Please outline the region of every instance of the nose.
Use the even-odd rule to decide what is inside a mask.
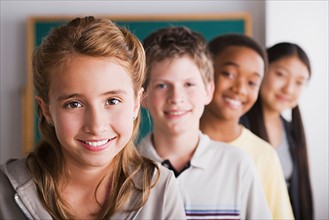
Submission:
[[[284,85],[283,87],[283,91],[288,94],[292,93],[293,92],[295,88],[294,89],[294,84],[293,80],[288,80]]]
[[[168,101],[170,104],[176,104],[183,103],[184,101],[184,93],[183,89],[182,89],[177,86],[174,86],[170,89],[169,94],[170,92],[169,96]]]
[[[85,117],[85,121],[84,126],[83,128],[84,132],[89,133],[94,135],[98,135],[104,133],[108,128],[108,114],[105,109],[99,108],[89,108],[86,112]]]
[[[232,90],[236,93],[238,94],[245,95],[247,94],[246,81],[245,83],[244,79],[242,79],[238,78],[237,80],[236,78],[233,84]]]

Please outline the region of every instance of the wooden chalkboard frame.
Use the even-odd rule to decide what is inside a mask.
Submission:
[[[160,16],[156,15],[142,16],[102,16],[98,15],[94,17],[104,17],[109,18],[115,22],[128,28],[141,40],[147,35],[158,28],[171,25],[178,26],[183,25],[203,34],[207,40],[210,40],[212,37],[226,33],[239,33],[251,36],[252,34],[251,16],[247,13],[237,13],[233,14],[181,15],[174,15]],[[30,152],[36,143],[39,135],[37,123],[38,119],[36,104],[34,99],[33,80],[31,57],[34,49],[40,44],[42,39],[51,28],[67,22],[77,16],[36,16],[28,18],[27,26],[27,75],[25,87],[23,88],[22,107],[23,126],[22,127],[23,138],[22,149],[24,155]]]

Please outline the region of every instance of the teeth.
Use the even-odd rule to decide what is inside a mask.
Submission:
[[[178,116],[181,115],[182,115],[186,112],[182,111],[176,111],[174,112],[169,112],[166,114]]]
[[[225,99],[226,101],[232,105],[236,107],[240,107],[242,104],[242,102],[234,99],[226,98]]]
[[[94,142],[85,141],[83,142],[94,147],[97,147],[103,145],[109,141],[110,140],[102,140],[104,141],[100,141]]]

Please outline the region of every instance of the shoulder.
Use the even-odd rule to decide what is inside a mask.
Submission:
[[[158,186],[155,188],[160,188],[165,187],[172,182],[176,182],[176,179],[172,171],[161,165],[160,163],[156,162],[155,162],[158,167],[158,170],[156,170],[154,175],[159,175],[159,179],[156,185]]]
[[[244,148],[248,148],[259,154],[266,155],[276,155],[276,153],[274,149],[271,144],[270,144],[253,133],[248,129],[247,128],[243,128],[244,136],[245,134],[244,146],[239,146],[237,147]]]
[[[150,132],[148,135],[144,137],[136,147],[139,153],[143,156],[150,159],[158,162],[162,162],[163,159],[158,155],[153,145],[151,139],[152,135]]]
[[[151,140],[151,133],[149,133],[149,134],[145,136],[145,137],[140,140],[140,141],[136,146],[136,147],[138,151],[141,155],[146,156],[151,153],[149,149],[153,147]]]
[[[211,162],[212,163],[216,163],[225,164],[226,162],[232,165],[235,164],[247,163],[251,163],[250,159],[246,152],[230,144],[210,139],[208,136],[203,134],[200,142],[200,146],[198,147],[204,148],[203,152],[195,152],[200,155],[199,157]]]
[[[261,173],[261,177],[263,175],[268,176],[270,172],[274,172],[275,169],[277,171],[275,172],[280,172],[281,167],[279,158],[273,146],[259,137],[251,132],[251,131],[245,128],[244,129],[245,136],[242,143],[241,140],[236,146],[246,151],[246,152],[251,158],[255,163],[256,167],[256,169]]]
[[[31,177],[27,170],[26,164],[26,160],[24,159],[16,160],[18,159],[10,159],[12,160],[8,160],[5,164],[1,165],[1,171],[8,179],[14,188],[17,188],[22,185],[31,180]]]
[[[172,171],[161,165],[160,163],[156,162],[155,161],[155,166],[157,166],[157,170],[156,168],[153,175],[154,184],[153,189],[152,187],[151,193],[157,195],[162,195],[167,192],[171,190],[169,189],[174,185],[175,188],[178,183]]]
[[[1,190],[1,195],[0,200],[1,204],[0,209],[0,220],[3,216],[7,216],[4,219],[50,219],[51,217],[47,210],[45,208],[39,196],[34,180],[29,173],[27,169],[26,163],[26,159],[22,159],[20,160],[11,160],[2,166],[1,167],[1,184],[0,188]]]
[[[10,160],[6,163],[2,165],[1,164],[0,179],[0,219],[25,219],[26,217],[17,205],[15,195],[19,194],[23,190],[27,188],[34,188],[33,181],[26,171],[25,160]],[[32,198],[31,194],[27,194],[26,198],[30,201],[34,201]]]
[[[141,219],[186,219],[184,208],[184,206],[178,185],[178,182],[173,173],[173,172],[162,166],[158,164],[159,168],[158,173],[159,171],[160,176],[155,186],[151,190],[150,194],[146,203],[142,210],[139,214],[138,218]]]
[[[207,140],[206,141],[204,141],[204,145],[207,145],[207,150],[211,153],[230,155],[235,155],[233,156],[239,155],[242,157],[244,157],[245,153],[243,150],[239,149],[228,143],[217,141],[211,139],[206,135],[203,134],[202,140]]]

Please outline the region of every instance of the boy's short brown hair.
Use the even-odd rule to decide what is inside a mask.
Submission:
[[[166,28],[162,28],[152,33],[144,39],[143,44],[144,48],[146,52],[146,65],[147,63],[146,79],[143,87],[146,91],[148,85],[152,67],[153,63],[161,61],[165,59],[174,59],[179,58],[186,55],[190,57],[195,63],[201,72],[201,76],[205,85],[212,81],[214,73],[213,66],[212,58],[208,50],[207,43],[204,37],[199,33],[193,31],[186,27],[168,27]]]

